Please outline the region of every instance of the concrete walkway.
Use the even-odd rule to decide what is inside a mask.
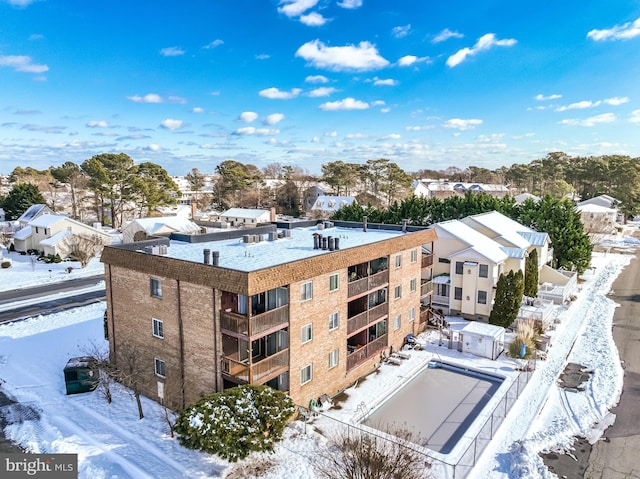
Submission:
[[[589,464],[585,472],[585,479],[640,479],[640,302],[640,252],[623,270],[613,284],[611,298],[620,305],[614,313],[613,336],[625,369],[622,395],[618,406],[611,410],[616,416],[615,424],[605,431],[603,438],[594,445],[589,459]]]

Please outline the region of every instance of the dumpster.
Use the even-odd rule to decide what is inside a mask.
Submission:
[[[69,359],[64,369],[64,375],[67,394],[72,394],[88,392],[93,390],[97,387],[99,380],[98,375],[98,371],[94,366],[95,361],[90,357],[77,357]]]

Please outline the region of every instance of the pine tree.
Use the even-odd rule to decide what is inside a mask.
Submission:
[[[524,290],[524,276],[521,270],[514,272],[513,270],[506,274],[502,274],[498,280],[493,307],[489,319],[489,323],[504,327],[509,327],[515,320],[518,314]]]
[[[1,205],[5,211],[8,220],[17,220],[32,204],[45,204],[45,201],[42,195],[36,186],[30,183],[18,183],[11,189]]]
[[[524,288],[524,295],[530,297],[536,297],[538,290],[538,280],[539,276],[538,265],[538,257],[537,250],[535,249],[531,251],[526,259],[525,265]]]

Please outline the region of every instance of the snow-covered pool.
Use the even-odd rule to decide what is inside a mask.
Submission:
[[[427,448],[447,455],[454,447],[502,384],[504,378],[476,370],[460,368],[443,362],[433,363],[422,369],[410,381],[364,418],[361,424],[386,432],[399,428],[408,429],[419,436],[421,442],[426,442]]]

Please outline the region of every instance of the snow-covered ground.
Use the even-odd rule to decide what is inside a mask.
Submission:
[[[2,261],[9,260],[13,265],[9,268],[0,268],[0,291],[7,291],[22,288],[37,286],[47,283],[54,283],[71,279],[96,275],[104,273],[104,265],[100,262],[99,258],[93,258],[85,268],[81,268],[80,263],[72,261],[48,264],[40,261],[36,261],[34,256],[24,255],[14,252],[7,252],[5,249],[2,253]],[[66,272],[69,267],[73,268],[70,273]]]
[[[79,478],[148,478],[263,477],[271,479],[314,478],[313,459],[326,444],[326,438],[315,427],[326,433],[329,420],[320,419],[312,425],[296,421],[291,424],[274,454],[253,456],[238,464],[230,464],[213,456],[187,450],[171,437],[163,408],[153,401],[143,400],[145,419],[138,420],[135,401],[125,389],[118,387],[111,405],[97,392],[66,396],[62,371],[69,357],[82,355],[96,345],[106,349],[107,344],[103,337],[102,316],[106,305],[99,304],[0,326],[0,389],[20,404],[2,408],[2,412],[12,424],[5,431],[10,438],[31,452],[79,454]],[[593,268],[583,276],[578,297],[568,308],[558,308],[558,328],[551,333],[552,341],[546,361],[539,361],[528,385],[469,476],[473,478],[515,478],[554,477],[544,466],[537,453],[545,450],[566,448],[572,444],[574,434],[590,435],[595,424],[607,420],[608,410],[617,403],[622,385],[622,370],[610,330],[615,305],[607,296],[616,277],[632,256],[627,254],[594,254]],[[356,416],[363,401],[369,409],[404,383],[435,354],[473,367],[514,368],[513,360],[489,361],[440,347],[433,337],[424,336],[420,339],[427,343],[426,351],[411,351],[411,357],[398,366],[383,364],[378,372],[347,391],[349,398],[337,408],[325,412],[346,423]],[[595,371],[584,393],[564,393],[555,383],[567,360],[580,363]],[[30,264],[0,271],[0,288],[7,289],[5,278],[13,288],[31,283],[19,279],[19,268],[25,276],[36,275]],[[47,266],[42,282],[49,278]]]

